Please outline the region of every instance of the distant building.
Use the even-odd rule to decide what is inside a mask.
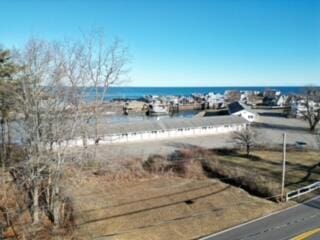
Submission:
[[[238,102],[233,102],[228,105],[228,110],[230,115],[237,116],[241,117],[250,122],[253,122],[257,120],[257,116],[256,114],[249,111],[241,104]]]
[[[263,94],[264,97],[273,97],[280,96],[281,94],[281,92],[277,90],[273,89],[266,89]]]
[[[263,103],[263,105],[268,106],[280,107],[284,107],[286,104],[287,99],[288,97],[284,95],[272,95],[274,96],[268,95],[270,96],[265,96],[262,101]]]
[[[229,133],[235,131],[239,131],[243,129],[247,126],[248,122],[243,118],[235,116],[218,116],[216,117],[208,117],[185,119],[170,119],[154,121],[150,120],[128,123],[109,124],[105,129],[100,131],[99,144],[124,143],[130,142],[145,141],[167,139],[171,138],[188,137]],[[80,138],[74,140],[70,140],[68,143],[72,146],[81,146],[84,141]],[[90,139],[86,142],[89,146],[95,144],[94,139]]]
[[[305,100],[301,99],[302,100],[298,100],[292,101],[291,106],[291,116],[299,118],[303,118],[307,112],[308,110],[307,105]],[[309,101],[309,111],[318,111],[320,107],[320,103],[317,103],[313,101]]]
[[[287,103],[288,96],[284,95],[281,95],[277,97],[276,101],[276,105],[280,107],[285,107]]]

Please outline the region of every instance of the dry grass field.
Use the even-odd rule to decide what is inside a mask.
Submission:
[[[253,192],[245,192],[246,187],[239,183],[253,184],[255,188],[266,189],[266,186],[271,186],[271,191],[266,194],[281,192],[279,186],[281,178],[282,152],[265,150],[253,151],[250,157],[236,151],[197,149],[192,149],[161,158],[155,158],[153,167],[161,167],[158,162],[165,161],[172,164],[176,161],[169,158],[201,159],[200,162],[187,161],[182,164],[171,166],[167,172],[151,172],[146,169],[144,161],[137,159],[127,162],[121,162],[110,172],[110,166],[104,165],[105,170],[93,165],[82,169],[72,165],[68,168],[64,177],[63,195],[67,196],[72,201],[73,211],[74,231],[69,235],[52,237],[52,229],[40,239],[110,239],[114,240],[123,239],[155,240],[170,239],[196,239],[222,230],[295,204],[294,202],[284,203],[278,203],[267,197],[256,197]],[[287,167],[286,190],[291,190],[311,183],[320,180],[319,153],[310,151],[291,151],[287,152]],[[237,181],[227,182],[231,179],[221,178],[209,174],[200,167],[203,160],[212,164],[215,171],[235,178]],[[5,200],[4,195],[0,193],[0,204]],[[27,225],[14,226],[17,231],[23,226]],[[179,172],[171,172],[178,167]],[[185,169],[185,174],[181,174],[181,169]],[[9,236],[12,229],[8,229]],[[26,216],[30,218],[27,211]]]
[[[74,170],[78,173],[69,173],[66,194],[71,197],[74,205],[75,229],[74,236],[78,239],[189,239],[195,239],[227,228],[294,204],[294,202],[286,203],[278,203],[259,197],[254,196],[241,188],[227,184],[223,179],[210,178],[205,174],[201,177],[198,172],[194,177],[178,177],[173,175],[169,176],[146,173],[132,179],[116,181],[111,181],[110,176],[93,174],[93,170],[81,172]],[[280,187],[282,160],[282,152],[265,150],[253,151],[251,157],[247,157],[240,152],[229,152],[214,150],[198,150],[193,149],[179,155],[187,158],[200,158],[210,162],[218,162],[223,167],[240,175],[249,173],[259,177],[251,181],[258,179],[257,186],[263,186],[272,182],[273,191],[276,193],[280,192]],[[320,180],[319,153],[310,151],[287,151],[287,166],[286,191]],[[259,182],[262,178],[263,182]]]
[[[69,179],[67,191],[74,204],[75,229],[74,236],[78,239],[156,239],[197,239],[202,236],[230,227],[287,206],[286,204],[279,204],[252,196],[240,188],[233,187],[216,180],[206,178],[200,179],[188,179],[176,177],[155,177],[117,184],[113,184],[106,180],[104,176],[94,176],[89,174],[83,177],[81,181],[77,178]]]

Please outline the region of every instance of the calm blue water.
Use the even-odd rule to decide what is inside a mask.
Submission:
[[[223,94],[226,90],[238,90],[243,91],[247,90],[254,91],[263,91],[270,88],[275,89],[280,91],[284,94],[296,93],[297,94],[304,92],[304,87],[294,87],[282,86],[280,87],[114,87],[110,88],[107,95],[107,99],[109,100],[117,98],[121,98],[136,99],[141,98],[147,95],[154,95],[163,96],[167,95],[184,96],[189,96],[194,93],[200,93],[205,94],[210,92],[219,93]]]

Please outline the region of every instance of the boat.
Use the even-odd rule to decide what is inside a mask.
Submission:
[[[166,106],[163,104],[161,104],[157,102],[152,102],[154,103],[150,103],[148,107],[148,110],[146,114],[149,115],[153,115],[151,116],[157,115],[155,116],[160,115],[168,115],[169,113],[167,106]]]

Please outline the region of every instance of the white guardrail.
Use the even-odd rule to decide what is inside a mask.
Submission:
[[[286,201],[300,196],[311,192],[315,190],[320,188],[320,181],[318,181],[314,183],[307,186],[305,186],[296,190],[288,192],[286,195]]]

